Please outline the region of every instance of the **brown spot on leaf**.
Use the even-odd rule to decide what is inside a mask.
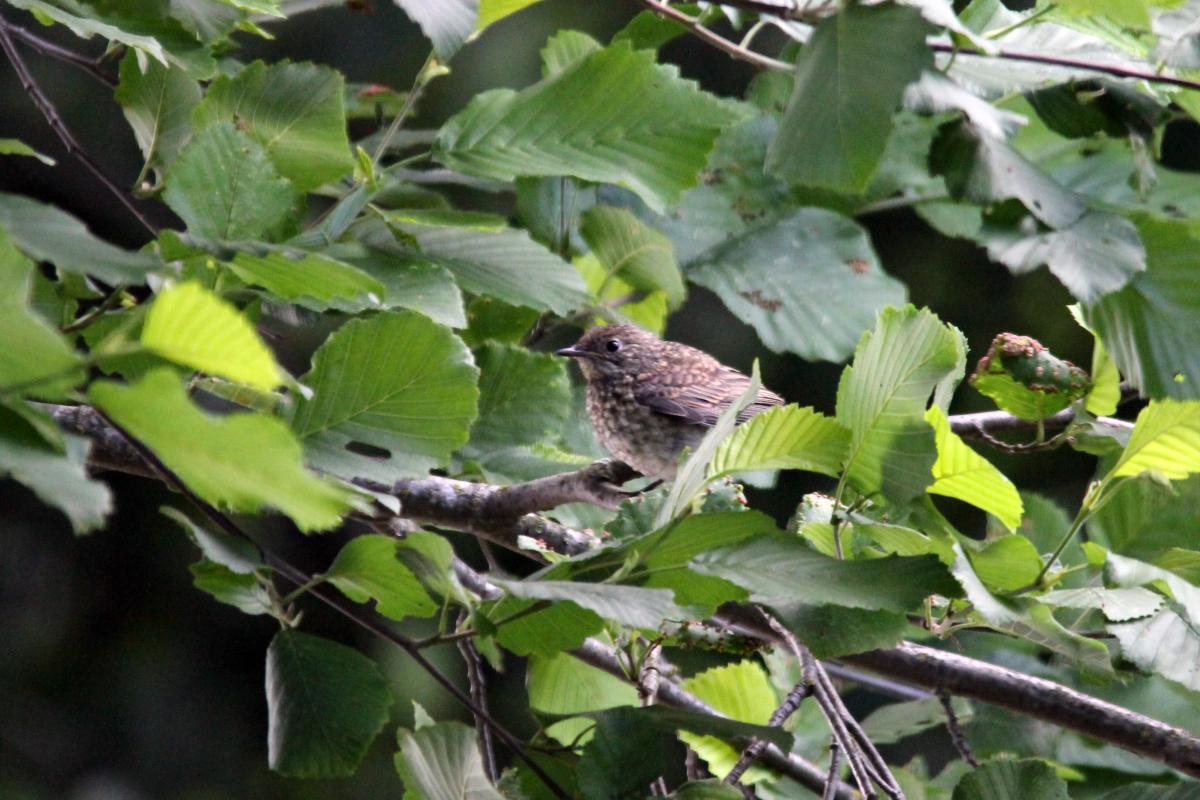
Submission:
[[[847,259],[846,264],[855,274],[864,274],[870,270],[870,263],[865,259],[856,257],[856,258]]]
[[[766,297],[760,290],[756,290],[743,291],[739,292],[739,295],[753,304],[769,312],[775,312],[782,306],[782,302],[777,299]]]

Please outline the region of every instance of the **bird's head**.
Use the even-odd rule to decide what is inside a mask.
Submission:
[[[619,375],[638,368],[639,364],[653,362],[663,341],[651,333],[631,325],[610,325],[594,328],[586,332],[574,345],[556,351],[557,355],[573,358],[578,361],[586,378]]]

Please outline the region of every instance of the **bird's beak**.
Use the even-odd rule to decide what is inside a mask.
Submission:
[[[572,358],[589,358],[593,355],[589,352],[572,346],[570,347],[562,348],[555,351],[555,355]]]

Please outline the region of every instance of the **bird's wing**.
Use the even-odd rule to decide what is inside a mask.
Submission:
[[[750,384],[749,378],[733,369],[721,366],[704,377],[691,375],[692,380],[676,382],[653,380],[642,382],[634,392],[636,402],[656,412],[692,423],[711,427],[715,425],[721,413],[741,395]],[[738,423],[742,422],[759,413],[784,402],[783,398],[764,388],[759,390],[756,399],[739,414]]]

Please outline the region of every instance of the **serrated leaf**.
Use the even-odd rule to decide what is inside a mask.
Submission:
[[[467,324],[462,294],[451,272],[443,266],[436,264],[421,254],[410,251],[377,250],[350,243],[336,245],[325,250],[322,254],[355,267],[385,285],[383,305],[388,308],[406,308],[423,314],[439,324],[454,328],[464,328]]]
[[[766,169],[796,184],[824,187],[848,193],[862,192],[869,182],[886,147],[893,112],[898,108],[905,86],[916,78],[933,60],[923,45],[929,28],[918,12],[897,6],[853,6],[823,20],[797,58],[794,87],[777,136],[767,155]]]
[[[707,551],[692,560],[692,568],[698,572],[725,578],[749,590],[756,601],[784,606],[790,603],[831,604],[857,608],[905,612],[917,607],[929,594],[956,595],[958,590],[945,567],[936,556],[897,557],[861,560],[838,560],[818,553],[796,538],[768,534],[736,545]]]
[[[1180,480],[1200,471],[1200,401],[1184,401],[1162,400],[1152,402],[1140,412],[1128,443],[1110,474],[1114,477],[1136,476],[1146,472],[1156,472],[1172,480]]]
[[[885,272],[862,227],[850,219],[822,208],[801,208],[782,217],[748,229],[688,263],[688,279],[715,292],[735,315],[754,327],[763,343],[776,352],[792,352],[805,358],[840,362],[850,354],[863,329],[871,325],[880,309],[906,301],[906,287]]]
[[[1136,224],[1147,254],[1147,271],[1136,275],[1126,287],[1084,307],[1084,317],[1089,326],[1104,340],[1121,372],[1133,386],[1152,398],[1200,399],[1200,271],[1195,269],[1195,256],[1200,242],[1186,222],[1138,217]]]
[[[493,580],[497,585],[507,590],[512,596],[524,599],[559,601],[570,601],[603,617],[631,627],[656,630],[666,621],[679,621],[691,618],[689,611],[675,604],[672,592],[666,589],[655,589],[614,584],[601,584],[578,581],[530,580],[521,581],[507,580]]]
[[[148,64],[144,70],[140,67],[135,53],[131,51],[121,60],[118,84],[114,94],[134,132],[145,161],[138,183],[154,168],[169,164],[181,151],[191,135],[191,112],[202,99],[199,83],[178,67],[166,67],[156,64]]]
[[[419,25],[423,33],[432,41],[435,54],[443,62],[451,59],[461,46],[477,29],[477,18],[481,12],[481,0],[439,0],[433,3],[426,0],[396,0],[397,4]],[[486,27],[480,23],[478,30]]]
[[[1064,187],[1028,160],[1010,144],[985,133],[969,122],[955,121],[942,126],[931,148],[930,167],[932,174],[944,177],[952,197],[982,205],[1010,198],[1018,199],[1033,215],[1052,228],[1065,228],[1083,216],[1086,208],[1081,198]]]
[[[248,284],[260,286],[282,299],[293,301],[320,309],[339,307],[343,310],[359,311],[382,306],[387,291],[383,284],[367,273],[351,265],[317,253],[303,253],[271,252],[263,256],[240,252],[227,265],[230,270]]]
[[[414,312],[399,312],[352,320],[328,338],[313,358],[313,368],[300,381],[314,390],[313,398],[299,400],[290,423],[304,441],[309,463],[343,477],[373,476],[386,481],[419,474],[444,463],[455,449],[463,444],[476,413],[478,372],[463,342],[449,330]],[[360,455],[346,448],[355,441],[388,453],[388,457]]]
[[[516,346],[487,343],[477,350],[477,363],[480,369],[479,386],[479,415],[472,427],[469,446],[472,450],[494,448],[502,445],[527,444],[545,440],[551,434],[559,431],[566,425],[573,399],[564,360],[548,354],[534,353]]]
[[[239,129],[262,146],[277,170],[303,193],[341,177],[353,169],[354,163],[346,130],[343,77],[331,68],[308,63],[277,63],[269,65],[257,60],[231,77],[222,76],[213,81],[192,117],[198,132],[215,125],[235,123]]]
[[[589,302],[590,296],[577,272],[558,256],[532,240],[526,232],[515,229],[492,232],[461,228],[415,226],[408,230],[414,235],[423,253],[434,262],[448,268],[465,291],[494,297],[509,303],[565,315]]]
[[[265,587],[254,574],[245,574],[237,572],[222,564],[205,559],[190,566],[194,585],[220,602],[230,605],[249,615],[271,615],[276,613],[271,597]]]
[[[154,300],[145,321],[140,340],[143,346],[175,362],[263,390],[273,390],[282,383],[282,375],[273,355],[260,338],[252,325],[235,307],[195,282],[189,282],[164,289]]]
[[[264,506],[273,506],[293,518],[302,530],[319,530],[336,526],[352,501],[348,491],[311,475],[302,466],[300,445],[281,421],[263,414],[246,412],[218,418],[201,411],[189,401],[179,378],[170,368],[150,370],[139,382],[123,386],[106,380],[93,383],[88,397],[126,431],[150,447],[166,466],[205,501],[236,511],[256,513]]]
[[[622,706],[635,706],[638,702],[637,690],[633,685],[563,652],[549,656],[532,655],[529,659],[526,676],[530,708],[546,713],[561,715],[574,714]]]
[[[197,133],[167,170],[163,198],[184,221],[193,236],[224,240],[256,239],[277,226],[292,212],[294,199],[292,185],[277,173],[260,145],[229,123],[222,123]]]
[[[778,469],[803,469],[836,477],[840,471],[849,442],[849,432],[835,420],[806,407],[790,404],[771,409],[752,418],[735,429],[732,435],[721,443],[709,466],[711,475],[722,475],[736,472]]]
[[[0,193],[0,225],[17,248],[35,260],[50,262],[61,269],[72,273],[93,275],[110,284],[141,284],[145,282],[147,273],[161,266],[161,262],[150,254],[122,250],[92,235],[81,221],[54,206],[45,204],[17,195]]]
[[[399,621],[407,617],[430,617],[440,608],[427,594],[413,573],[398,559],[399,539],[381,535],[363,535],[354,538],[342,548],[328,570],[324,573],[326,580],[355,602],[364,603],[372,599],[376,601],[375,609],[382,615]]]
[[[269,727],[268,732],[269,766],[275,771],[288,777],[311,778],[348,777],[354,773],[371,743],[387,721],[392,698],[386,680],[373,661],[345,645],[286,628],[275,635],[267,651],[266,682]]]
[[[764,669],[755,661],[744,660],[721,667],[711,668],[683,681],[684,688],[725,716],[738,721],[765,725],[779,702]],[[740,754],[727,744],[711,736],[703,736],[681,730],[678,735],[682,741],[696,751],[716,777],[724,778],[736,763]],[[743,783],[751,784],[768,778],[771,774],[764,769],[752,767],[742,779]]]
[[[1067,589],[1052,591],[1040,596],[1039,600],[1053,607],[1099,610],[1109,622],[1124,622],[1148,616],[1155,613],[1164,603],[1163,596],[1143,587],[1110,588],[1090,586],[1073,589]]]
[[[580,227],[580,234],[605,267],[609,278],[618,277],[635,289],[647,293],[663,290],[671,307],[676,307],[683,302],[686,292],[670,240],[657,231],[645,225],[626,209],[596,205],[583,214]]]
[[[844,468],[845,479],[861,493],[867,495],[880,491],[893,502],[904,504],[918,496],[933,482],[931,471],[937,457],[935,433],[924,419],[928,398],[941,383],[959,373],[966,352],[962,336],[957,330],[942,323],[933,313],[908,306],[902,309],[888,308],[881,312],[874,331],[862,335],[852,365],[845,368],[838,385],[837,420],[852,433]]]
[[[932,468],[934,482],[926,489],[929,493],[952,497],[974,505],[996,516],[1011,532],[1019,525],[1023,514],[1023,505],[1015,485],[992,464],[968,446],[950,427],[948,419],[942,409],[935,405],[926,410],[925,419],[934,429],[938,456]]]
[[[1113,674],[1109,651],[1102,643],[1079,635],[1069,630],[1056,620],[1048,607],[1027,597],[1007,598],[996,597],[984,586],[960,545],[954,544],[957,557],[951,570],[963,588],[976,613],[991,627],[1027,639],[1063,656],[1093,675],[1109,676]]]
[[[90,439],[62,433],[61,448],[46,440],[37,428],[38,422],[30,417],[38,412],[0,404],[0,475],[12,478],[30,488],[42,501],[59,509],[67,516],[76,534],[82,534],[101,526],[113,507],[112,493],[105,484],[89,477],[86,462]]]
[[[684,190],[695,185],[720,130],[741,116],[735,107],[697,89],[694,83],[679,78],[676,67],[655,64],[653,52],[633,50],[628,43],[616,43],[576,62],[560,72],[522,91],[494,90],[476,96],[469,105],[440,129],[434,157],[448,166],[481,177],[511,180],[519,176],[565,175],[626,186],[639,194],[652,208],[660,212],[677,201]]]
[[[567,67],[596,51],[602,49],[602,45],[593,37],[583,32],[571,30],[562,30],[557,32],[548,39],[546,45],[540,52],[543,77],[548,77],[563,71]]]
[[[25,394],[45,399],[57,399],[86,377],[80,360],[65,337],[28,306],[36,266],[16,249],[4,231],[0,229],[0,341],[10,343],[0,353],[0,390],[15,395]]]
[[[954,790],[952,800],[1069,800],[1066,783],[1060,778],[1052,766],[1040,760],[1010,760],[1002,759],[988,762],[977,769],[964,775]]]

